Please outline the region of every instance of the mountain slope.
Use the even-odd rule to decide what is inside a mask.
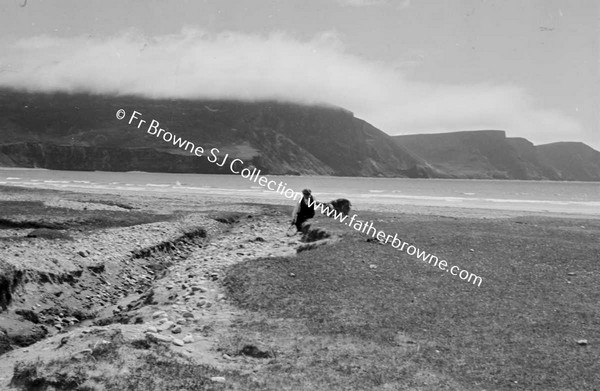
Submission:
[[[454,178],[500,179],[600,181],[600,153],[583,143],[571,142],[562,142],[536,146],[525,138],[507,138],[504,131],[494,130],[481,130],[479,131],[467,131],[437,134],[423,134],[395,136],[394,140],[415,155],[428,163],[443,176]]]
[[[507,138],[504,131],[494,130],[399,136],[391,137],[342,108],[301,105],[294,103],[151,99],[129,96],[108,96],[58,93],[48,94],[0,90],[0,166],[36,167],[69,170],[140,171],[231,174],[228,164],[221,168],[207,160],[211,148],[219,148],[219,161],[226,155],[244,160],[244,166],[253,165],[266,174],[463,178],[496,179],[573,180],[600,181],[600,153],[581,143],[558,143],[536,146],[524,138]],[[148,133],[148,124],[153,120],[159,121],[159,127],[205,148],[204,157],[200,158]],[[137,127],[139,119],[127,124],[134,110],[139,112],[138,117],[146,122]],[[114,114],[120,109],[126,110],[126,119],[118,120]]]
[[[600,180],[600,153],[585,144],[578,142],[559,142],[548,144],[540,145],[536,147],[541,160],[544,164],[554,169],[561,180],[594,181]]]
[[[508,139],[504,131],[496,130],[467,131],[437,134],[395,136],[394,138],[399,144],[428,162],[434,167],[450,177],[459,178],[502,179],[558,179],[557,175],[551,170],[541,164],[532,143],[522,138]]]
[[[159,127],[204,147],[205,151],[218,147],[221,156],[227,154],[262,169],[265,174],[305,174],[359,176],[432,176],[426,164],[393,142],[392,138],[344,109],[274,102],[204,101],[176,100],[154,100],[128,96],[124,97],[57,93],[52,94],[30,93],[2,90],[0,95],[0,164],[5,165],[59,169],[124,171],[129,170],[212,173],[216,172],[229,173],[228,166],[221,168],[146,133],[147,126],[136,127],[137,122],[127,123],[132,112],[136,110],[148,125],[154,118],[160,123]],[[117,109],[124,109],[128,115],[121,122],[114,117]]]

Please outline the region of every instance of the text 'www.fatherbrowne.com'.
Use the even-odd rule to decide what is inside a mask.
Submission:
[[[395,235],[387,235],[382,231],[374,228],[372,222],[366,223],[355,218],[359,217],[355,214],[346,222],[348,216],[336,211],[329,205],[319,203],[311,199],[308,204],[329,217],[333,216],[335,220],[342,222],[360,232],[370,235],[379,241],[385,243],[391,242],[392,247],[401,251],[405,251],[412,256],[416,254],[417,259],[421,259],[429,264],[480,287],[482,278],[464,269],[448,265],[447,261],[439,258],[403,241]],[[198,157],[204,157],[205,151],[203,147],[180,137],[173,133],[160,127],[160,123],[153,119],[149,122],[142,118],[142,113],[134,110],[129,117],[128,124],[135,126],[139,129],[145,129],[147,133],[184,150]],[[280,194],[287,198],[300,202],[303,197],[301,193],[287,187],[287,183],[281,181],[277,182],[262,175],[260,170],[253,167],[244,167],[244,162],[237,158],[232,158],[229,162],[229,168],[231,172]],[[209,156],[205,156],[209,162],[221,167],[225,165],[229,158],[228,154],[221,158],[218,148],[211,148]],[[123,108],[116,111],[116,118],[122,120],[126,118],[127,114]]]
[[[417,259],[420,259],[439,269],[447,272],[479,287],[481,286],[482,278],[468,271],[457,266],[450,266],[446,260],[441,260],[436,256],[429,253],[403,241],[395,235],[390,234],[386,235],[384,231],[378,230],[374,227],[372,222],[366,222],[355,219],[359,216],[355,214],[346,222],[348,215],[338,212],[329,205],[317,202],[313,200],[309,200],[309,206],[313,207],[329,217],[333,216],[335,220],[342,222],[346,225],[351,227],[357,231],[370,235],[385,244],[391,242],[392,247],[401,251],[406,251],[406,253],[412,256],[416,254]]]

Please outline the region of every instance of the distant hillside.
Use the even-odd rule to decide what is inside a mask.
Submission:
[[[428,163],[443,176],[453,178],[552,180],[575,180],[600,181],[600,153],[581,143],[558,143],[539,146],[535,146],[528,140],[521,138],[507,138],[504,131],[496,130],[483,130],[446,133],[394,136],[395,142]]]
[[[565,180],[590,181],[600,181],[600,153],[585,144],[578,142],[558,142],[549,144],[540,145],[536,147],[541,160],[546,165],[553,168],[558,174],[560,179]]]
[[[221,168],[207,161],[210,148],[219,148],[221,157],[228,154],[260,169],[264,174],[460,178],[600,181],[600,153],[581,143],[558,143],[536,146],[524,138],[507,138],[503,130],[468,131],[438,134],[390,136],[341,108],[303,105],[293,103],[152,99],[138,97],[56,93],[52,94],[19,92],[0,89],[0,166],[32,167],[71,170],[134,171],[203,173],[231,173],[227,165]],[[145,132],[148,124],[153,119],[160,121],[160,127],[205,148],[205,157],[200,158]],[[147,123],[139,128],[127,123],[129,116],[136,109]],[[114,113],[121,108],[127,112],[127,119],[117,120]]]
[[[419,159],[394,142],[391,137],[362,120],[355,118],[351,112],[339,108],[310,106],[289,103],[220,101],[154,100],[135,97],[122,97],[59,93],[51,94],[17,92],[0,89],[0,165],[71,170],[142,171],[214,173],[230,173],[227,167],[220,169],[203,158],[198,158],[146,133],[143,127],[139,129],[115,118],[116,111],[122,108],[129,114],[136,109],[148,123],[153,119],[159,121],[161,127],[208,149],[216,146],[223,156],[227,153],[272,174],[300,174],[358,176],[430,176],[434,173]]]
[[[397,136],[393,137],[399,144],[430,163],[434,167],[452,178],[507,179],[559,179],[556,175],[540,163],[533,144],[524,139],[507,139],[504,131],[494,130],[468,131],[438,134],[432,134]]]

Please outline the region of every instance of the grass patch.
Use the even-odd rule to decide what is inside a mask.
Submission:
[[[231,298],[239,305],[256,313],[237,326],[239,334],[258,333],[262,339],[283,342],[279,334],[291,339],[310,339],[330,342],[329,351],[338,351],[317,364],[294,368],[293,362],[309,362],[316,352],[302,345],[288,346],[283,350],[294,359],[281,371],[289,371],[298,379],[298,388],[315,379],[315,371],[322,365],[330,369],[318,375],[316,389],[359,389],[389,385],[409,387],[437,380],[436,388],[453,387],[464,389],[592,389],[594,384],[600,384],[600,313],[597,281],[600,271],[598,262],[600,222],[591,220],[524,218],[508,220],[456,219],[422,216],[392,216],[362,213],[387,233],[396,233],[406,241],[483,277],[482,287],[474,286],[387,245],[365,242],[366,236],[349,230],[343,242],[301,254],[297,258],[258,260],[232,266],[225,281]],[[407,338],[420,348],[412,354],[393,354]],[[349,364],[351,382],[333,375]],[[584,347],[575,342],[586,338],[590,343]],[[370,371],[351,370],[353,364]],[[268,320],[257,322],[261,315]],[[347,352],[340,351],[346,345]]]

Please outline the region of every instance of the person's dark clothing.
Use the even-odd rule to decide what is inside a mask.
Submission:
[[[313,217],[315,213],[314,206],[314,199],[311,194],[309,197],[311,205],[310,207],[306,202],[304,197],[300,202],[300,209],[296,216],[295,225],[298,231],[302,231],[302,223]]]

